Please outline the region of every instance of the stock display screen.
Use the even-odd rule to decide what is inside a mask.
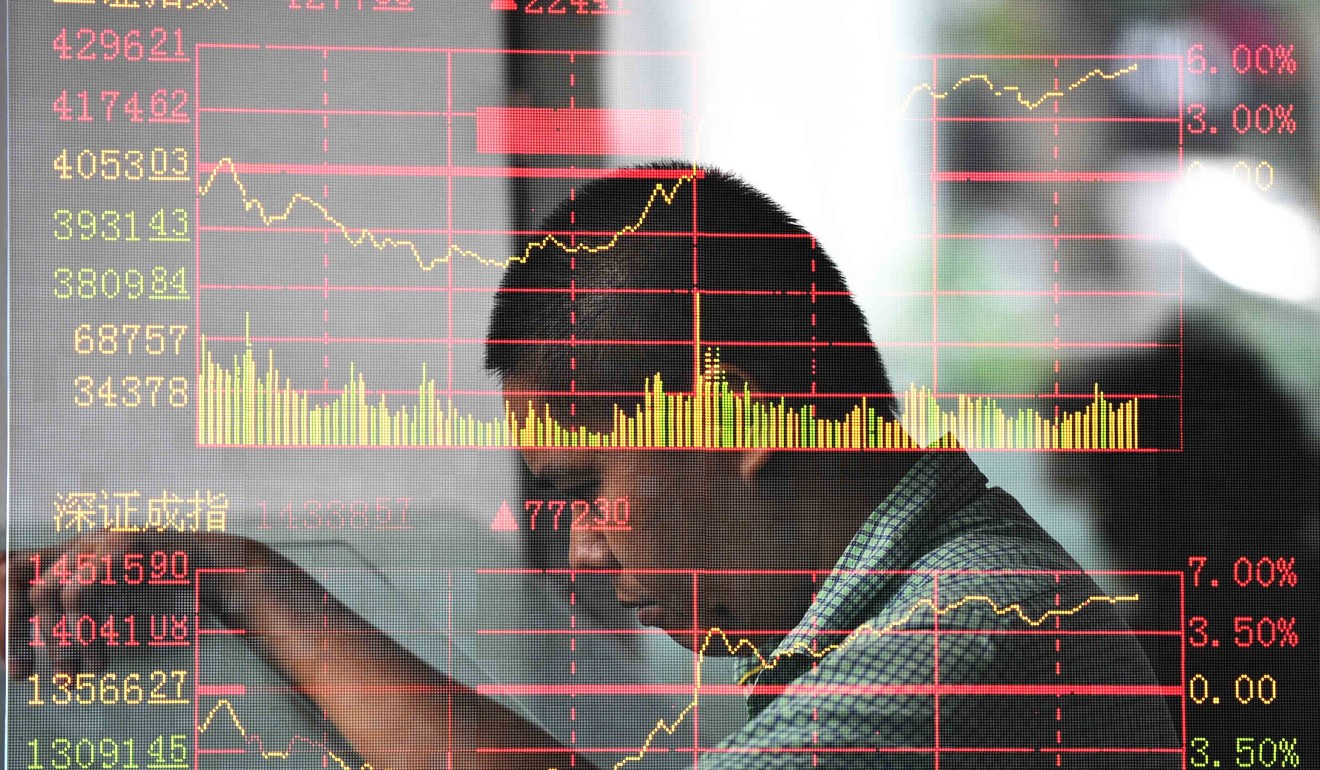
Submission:
[[[1315,10],[1302,3],[1163,3],[1161,9],[1016,2],[908,4],[565,0],[24,0],[7,4],[7,767],[11,770],[183,770],[426,767],[1082,767],[1303,768],[1317,763],[1316,572],[1320,547],[1320,267]],[[970,459],[988,476],[994,511],[1023,508],[1059,558],[1044,567],[991,539],[993,570],[960,550],[894,562],[900,492],[923,455]],[[867,611],[806,642],[782,642],[829,613],[832,590]],[[1112,664],[1089,647],[1129,650],[1136,664]],[[931,499],[955,496],[956,479],[936,474]],[[1149,706],[1160,727],[1125,724]],[[791,658],[806,674],[774,684]],[[1025,738],[995,721],[1039,725]]]

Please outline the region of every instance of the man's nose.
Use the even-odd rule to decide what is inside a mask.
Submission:
[[[569,561],[572,568],[579,570],[607,570],[618,569],[620,565],[613,554],[603,533],[592,529],[589,525],[576,525],[571,528],[569,543]]]

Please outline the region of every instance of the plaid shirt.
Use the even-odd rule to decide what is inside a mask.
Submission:
[[[749,657],[743,682],[752,685],[747,726],[702,756],[702,768],[915,767],[1178,767],[1182,761],[1164,693],[1157,691],[1150,665],[1114,605],[1131,599],[1108,597],[1007,492],[986,487],[986,479],[962,450],[926,453],[864,523],[818,591],[802,621],[763,661]]]

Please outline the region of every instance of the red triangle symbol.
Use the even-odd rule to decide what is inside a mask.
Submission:
[[[506,499],[501,505],[490,526],[490,531],[516,531],[519,529],[518,524],[511,511],[508,501]]]

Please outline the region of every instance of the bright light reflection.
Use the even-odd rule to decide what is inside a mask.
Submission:
[[[1313,220],[1291,206],[1270,201],[1224,169],[1207,165],[1201,173],[1177,185],[1167,200],[1163,213],[1166,230],[1194,258],[1217,277],[1239,288],[1281,299],[1300,302],[1320,297],[1320,243]]]

